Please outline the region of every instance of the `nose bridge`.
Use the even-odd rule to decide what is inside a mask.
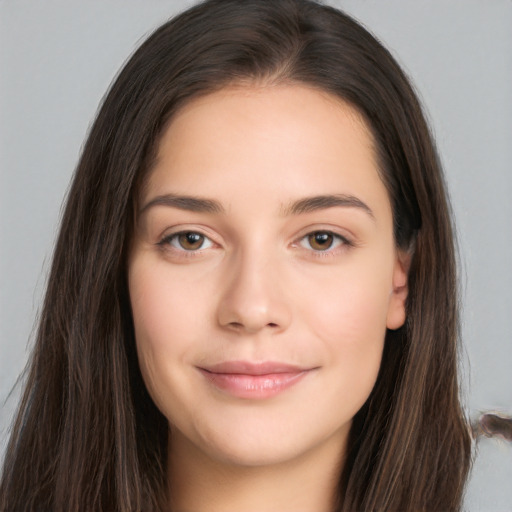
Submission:
[[[228,276],[226,280],[219,306],[218,318],[221,325],[228,328],[249,333],[254,333],[266,328],[270,328],[276,331],[286,328],[290,319],[289,307],[282,292],[279,274],[279,261],[275,251],[265,249],[264,244],[254,244],[234,252],[232,259],[229,263]]]

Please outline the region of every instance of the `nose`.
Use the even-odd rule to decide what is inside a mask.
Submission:
[[[231,264],[227,272],[228,276],[224,283],[223,291],[218,304],[218,321],[221,326],[235,332],[250,334],[255,334],[263,330],[267,330],[273,333],[283,332],[289,325],[291,320],[291,313],[290,304],[285,295],[276,262],[273,262],[266,254],[253,254],[249,256],[240,255],[237,260]]]

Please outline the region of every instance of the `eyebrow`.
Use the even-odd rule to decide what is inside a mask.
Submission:
[[[343,194],[335,194],[331,195],[322,195],[303,198],[293,202],[283,209],[283,216],[298,215],[335,207],[348,207],[361,209],[373,219],[375,219],[374,213],[368,205],[355,196]],[[139,213],[140,216],[149,209],[155,206],[164,206],[176,208],[187,211],[202,213],[207,213],[222,214],[226,213],[225,208],[216,200],[193,196],[185,196],[173,194],[164,194],[156,197],[143,206]]]
[[[335,194],[331,195],[322,195],[304,198],[296,201],[287,206],[283,212],[285,216],[302,214],[335,207],[348,207],[361,209],[373,219],[375,219],[375,215],[369,206],[357,197],[351,195],[341,194]]]
[[[143,206],[139,212],[140,216],[153,206],[164,206],[177,208],[183,210],[202,213],[213,213],[218,214],[225,213],[225,210],[221,204],[217,201],[210,199],[192,196],[185,196],[173,194],[164,194],[156,197]]]

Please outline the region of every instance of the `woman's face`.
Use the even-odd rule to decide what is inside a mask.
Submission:
[[[352,419],[370,394],[378,374],[386,331],[403,325],[406,288],[405,256],[399,254],[393,240],[392,211],[386,190],[379,176],[371,136],[358,113],[340,100],[302,85],[260,87],[231,87],[192,101],[177,114],[161,140],[157,161],[140,198],[141,209],[129,263],[129,287],[140,367],[149,393],[170,424],[174,447],[182,453],[199,453],[217,461],[245,465],[261,465],[285,462],[319,450],[343,450]]]

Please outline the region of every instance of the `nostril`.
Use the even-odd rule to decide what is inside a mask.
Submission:
[[[258,331],[262,326],[264,329],[265,325],[270,328],[275,329],[279,327],[279,324],[272,322],[270,322],[264,325],[259,326],[261,327],[247,325],[242,322],[237,322],[233,321],[228,324],[229,328],[230,328],[235,331],[240,331],[244,330],[253,331]]]

